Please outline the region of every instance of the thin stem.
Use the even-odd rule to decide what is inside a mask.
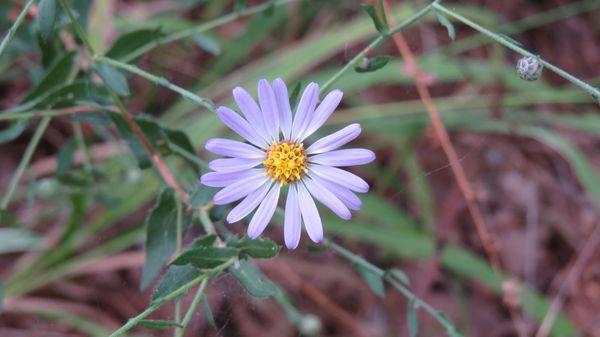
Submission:
[[[93,47],[88,38],[83,28],[79,23],[76,18],[72,10],[68,4],[63,0],[59,0],[61,5],[67,14],[77,34],[84,44],[91,56],[95,54]]]
[[[353,58],[341,69],[332,76],[328,81],[324,83],[320,90],[322,92],[326,92],[331,86],[335,82],[345,73],[354,66],[361,60],[373,49],[379,45],[388,36],[405,28],[415,22],[419,19],[425,15],[430,11],[433,4],[429,4],[431,5],[426,6],[408,18],[403,21],[399,24],[391,28],[388,34],[384,35],[378,35],[372,42]]]
[[[212,111],[216,110],[214,103],[210,100],[199,96],[170,82],[166,79],[152,74],[141,69],[136,66],[122,62],[102,56],[96,56],[95,61],[107,64],[134,74],[147,79],[159,85],[169,89],[175,92],[199,105],[203,106]]]
[[[235,259],[233,258],[226,262],[210,270],[193,280],[182,286],[176,290],[154,302],[145,310],[143,312],[132,318],[123,326],[112,333],[109,337],[115,337],[120,336],[134,327],[142,320],[167,302],[183,294],[193,287],[217,273],[223,271],[234,263]]]
[[[183,220],[182,222],[183,213],[182,202],[176,197],[176,210],[177,214],[176,221],[176,250],[175,252],[177,257],[181,252],[182,248],[183,236]],[[175,305],[174,314],[174,318],[176,322],[180,322],[181,304],[180,300],[177,298]],[[179,327],[175,327],[174,332],[175,337],[178,333]]]
[[[352,263],[360,266],[368,270],[381,277],[393,286],[410,301],[414,301],[415,305],[424,309],[433,317],[445,328],[448,330],[456,330],[456,327],[450,323],[447,319],[441,316],[439,311],[432,307],[426,302],[417,296],[392,276],[390,275],[380,268],[374,265],[352,252],[326,238],[323,243],[334,250],[340,255]]]
[[[7,207],[14,192],[23,173],[27,167],[36,148],[44,132],[49,124],[51,117],[44,117],[41,121],[36,130],[30,142],[27,147],[25,152],[10,183],[7,191],[4,195],[0,204],[0,210],[5,210]]]
[[[18,120],[49,116],[51,117],[71,115],[74,114],[90,112],[96,112],[105,109],[100,107],[94,106],[89,106],[78,106],[61,109],[51,109],[35,111],[20,112],[0,114],[0,121],[9,120]]]
[[[0,56],[3,53],[8,43],[13,37],[22,23],[24,19],[29,11],[30,7],[34,4],[35,0],[29,0],[25,5],[21,11],[13,24],[9,29],[6,34],[0,45]]]
[[[204,295],[204,291],[208,282],[208,279],[204,279],[200,285],[182,321],[181,322],[181,327],[176,330],[175,337],[183,337],[184,334],[193,316],[196,311],[198,306]]]
[[[540,58],[536,55],[506,39],[500,35],[481,26],[467,18],[437,3],[433,3],[433,7],[443,13],[467,25],[485,35],[491,38],[500,44],[524,56],[529,56],[538,57],[540,61],[545,67],[581,88],[597,98],[600,97],[600,90],[583,81],[550,63]]]
[[[259,5],[247,8],[241,11],[234,12],[191,28],[186,29],[176,32],[170,34],[146,44],[131,52],[122,59],[126,62],[130,62],[145,53],[161,45],[179,40],[210,30],[219,26],[233,21],[239,18],[262,12],[272,7],[280,6],[297,0],[277,0],[275,1],[268,1]]]

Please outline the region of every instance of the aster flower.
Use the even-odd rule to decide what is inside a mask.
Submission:
[[[278,77],[271,85],[265,78],[258,83],[258,105],[247,91],[237,86],[233,91],[233,96],[244,117],[226,107],[218,107],[217,114],[224,124],[245,139],[248,143],[222,138],[214,138],[207,141],[206,149],[215,154],[227,157],[211,161],[208,166],[214,171],[201,176],[201,184],[223,188],[214,195],[214,203],[220,206],[244,199],[230,211],[227,217],[229,223],[240,221],[256,209],[247,229],[248,236],[254,239],[262,233],[276,210],[282,190],[287,189],[284,219],[284,237],[286,246],[291,249],[297,248],[301,234],[301,223],[305,225],[306,231],[311,240],[318,243],[323,239],[322,222],[313,198],[329,208],[342,219],[349,220],[351,216],[350,210],[359,210],[362,204],[354,192],[365,193],[369,187],[363,179],[339,167],[367,164],[375,159],[374,153],[366,149],[338,149],[358,137],[361,131],[360,124],[352,124],[338,131],[319,139],[307,147],[304,141],[322,126],[340,103],[343,93],[339,90],[330,91],[318,106],[319,85],[311,82],[304,91],[293,116],[285,82]]]

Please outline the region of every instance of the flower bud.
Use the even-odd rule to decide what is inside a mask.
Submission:
[[[525,56],[518,61],[516,68],[520,78],[524,80],[530,81],[534,81],[540,78],[542,72],[543,66],[538,57],[532,56]]]

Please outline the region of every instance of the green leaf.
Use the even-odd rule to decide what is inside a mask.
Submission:
[[[200,183],[198,183],[195,190],[191,193],[190,198],[188,201],[188,204],[193,207],[196,208],[202,207],[212,200],[214,195],[217,190],[216,188],[206,186]]]
[[[35,251],[44,248],[44,239],[26,229],[14,228],[0,228],[0,254],[31,251]],[[8,215],[2,215],[1,219],[3,224],[7,223]]]
[[[368,4],[362,4],[363,9],[364,9],[371,18],[376,29],[378,31],[382,34],[387,34],[389,28],[386,21],[382,21],[379,17],[376,10],[372,5]]]
[[[203,247],[208,247],[213,246],[216,241],[217,237],[216,234],[209,234],[195,241],[191,246],[192,248]]]
[[[448,19],[441,13],[433,8],[430,10],[432,10],[438,21],[438,22],[446,28],[449,36],[452,40],[455,40],[455,35],[456,35],[454,26],[452,22]]]
[[[373,271],[364,267],[359,264],[355,264],[356,269],[360,275],[374,293],[380,297],[385,297],[385,288],[383,278],[382,276],[377,274]]]
[[[388,63],[392,56],[384,55],[379,55],[374,57],[370,58],[365,57],[363,60],[363,64],[355,67],[355,71],[359,73],[373,72],[383,67]]]
[[[523,46],[523,44],[507,35],[503,34],[498,34],[500,37],[509,42],[518,46]]]
[[[153,41],[156,41],[164,35],[159,29],[139,29],[124,34],[118,37],[105,54],[105,56],[112,59],[121,60],[127,59],[129,54],[134,51],[135,51]]]
[[[259,272],[248,260],[240,260],[238,266],[233,266],[228,269],[229,273],[236,278],[248,293],[255,297],[267,297],[275,295],[279,289],[269,280],[262,280]]]
[[[4,291],[3,283],[0,280],[0,314],[2,313],[3,309]]]
[[[195,42],[204,50],[214,55],[219,55],[221,52],[221,47],[218,41],[214,38],[208,35],[204,34],[196,34],[194,37]]]
[[[301,82],[298,82],[294,87],[290,95],[290,106],[292,110],[295,110],[296,104],[298,102],[298,98],[300,93],[301,85],[302,87]]]
[[[182,328],[183,326],[179,323],[175,321],[169,320],[141,320],[138,324],[140,327],[157,330],[163,330],[168,329],[174,327],[178,327]]]
[[[161,126],[166,135],[167,145],[171,151],[180,157],[188,162],[192,167],[197,175],[200,175],[200,168],[195,160],[191,159],[196,157],[197,155],[193,146],[187,134],[180,130],[176,130],[165,128]]]
[[[277,245],[274,241],[267,239],[251,239],[248,237],[243,237],[245,238],[231,240],[227,242],[227,246],[239,249],[242,256],[247,255],[254,258],[271,258],[277,256],[282,246]]]
[[[248,1],[249,0],[235,0],[235,10],[239,12],[239,11],[243,11]]]
[[[28,102],[62,85],[70,78],[75,65],[75,60],[76,52],[68,52],[63,55],[48,71],[23,100],[22,103]]]
[[[57,15],[57,5],[56,0],[40,0],[38,7],[38,14],[36,18],[37,28],[41,36],[44,40],[48,40],[48,36],[52,34],[54,27],[55,20]]]
[[[152,299],[152,303],[159,301],[163,298],[196,279],[202,275],[201,271],[189,265],[181,266],[171,265],[156,287],[153,292]]]
[[[218,247],[195,246],[178,256],[172,263],[174,265],[181,265],[190,264],[199,269],[207,269],[214,268],[226,262],[236,256],[236,250],[232,248]]]
[[[389,270],[385,273],[389,273],[389,275],[393,277],[402,283],[406,285],[410,285],[410,280],[408,276],[402,270],[395,268]]]
[[[175,194],[172,189],[168,188],[162,191],[155,206],[151,211],[146,221],[146,258],[140,287],[143,291],[160,272],[163,266],[168,260],[171,254],[175,251],[176,245],[176,226],[177,216]]]
[[[120,71],[110,65],[103,63],[99,63],[94,66],[97,73],[101,78],[107,87],[111,89],[120,96],[129,96],[130,93],[125,75]]]
[[[410,337],[415,337],[418,335],[419,325],[417,317],[417,311],[416,313],[417,306],[414,300],[414,299],[410,301],[410,302],[407,309],[407,322],[409,334]]]
[[[55,174],[57,177],[61,177],[67,174],[67,172],[71,169],[73,157],[77,146],[77,144],[74,139],[70,139],[66,144],[64,144],[61,148],[58,154]]]
[[[11,122],[8,127],[4,128],[5,129],[0,130],[0,144],[9,142],[15,139],[20,136],[29,124],[29,120],[21,120],[19,121]]]
[[[216,324],[210,305],[207,299],[206,295],[202,297],[202,298],[205,314],[205,315],[207,322],[211,327],[216,328]]]
[[[114,113],[109,113],[108,115],[114,123],[122,137],[126,142],[130,150],[134,156],[140,168],[144,169],[148,168],[152,166],[152,162],[149,157],[146,149],[142,143],[137,136],[133,132],[122,116],[118,114]]]

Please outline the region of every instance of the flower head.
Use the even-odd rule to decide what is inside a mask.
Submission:
[[[367,164],[375,159],[373,151],[362,149],[338,149],[358,137],[361,131],[360,125],[353,124],[322,138],[307,147],[304,141],[322,126],[340,103],[343,95],[340,90],[332,90],[317,107],[320,89],[316,83],[311,83],[306,87],[293,116],[290,105],[287,88],[283,80],[277,78],[272,85],[265,79],[258,82],[258,105],[248,92],[238,86],[233,91],[233,96],[244,117],[226,107],[218,107],[217,114],[224,124],[245,139],[248,143],[217,137],[206,142],[206,150],[227,157],[211,161],[208,166],[214,171],[203,175],[200,180],[204,185],[223,188],[213,196],[215,204],[220,205],[232,203],[242,199],[230,212],[226,218],[229,223],[237,222],[256,210],[248,226],[248,236],[255,239],[262,233],[276,210],[282,189],[287,189],[284,220],[284,235],[286,246],[291,249],[296,248],[300,239],[302,222],[312,242],[320,242],[323,238],[322,224],[314,199],[322,203],[346,221],[351,218],[350,210],[360,210],[361,202],[354,192],[365,193],[369,187],[363,179],[338,167]]]

